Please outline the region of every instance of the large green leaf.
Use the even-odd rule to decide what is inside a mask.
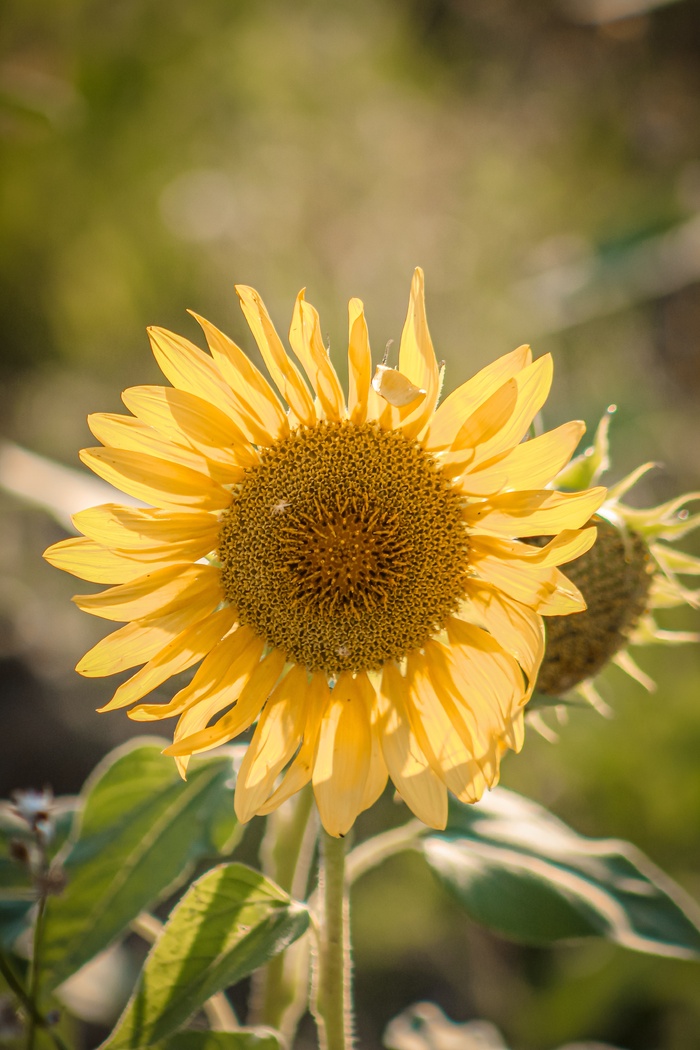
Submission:
[[[231,785],[232,766],[230,757],[219,757],[193,763],[187,782],[182,781],[172,760],[160,754],[164,742],[138,740],[110,755],[96,770],[84,788],[84,806],[64,863],[68,882],[63,894],[48,899],[44,947],[45,989],[55,987],[122,934],[134,918],[190,876],[196,863],[205,857],[218,857],[229,848],[236,826]]]
[[[279,1036],[272,1029],[262,1028],[245,1028],[232,1032],[206,1031],[191,1031],[179,1032],[155,1044],[151,1050],[279,1050],[282,1045]]]
[[[240,864],[227,864],[209,871],[193,884],[173,912],[147,959],[134,993],[116,1029],[103,1046],[103,1050],[133,1050],[151,1045],[172,1034],[216,992],[235,983],[269,961],[304,933],[309,923],[308,910],[259,873]]]
[[[542,807],[512,792],[497,788],[476,806],[452,805],[446,831],[425,836],[421,845],[433,870],[474,919],[514,939],[530,943],[545,943],[557,940],[590,936],[600,936],[639,951],[686,958],[700,958],[700,913],[696,905],[634,846],[623,841],[585,839]]]

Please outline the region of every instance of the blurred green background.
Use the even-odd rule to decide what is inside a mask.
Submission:
[[[336,362],[345,350],[346,302],[353,295],[364,299],[376,354],[400,335],[412,268],[425,267],[431,331],[451,389],[494,357],[525,341],[555,356],[555,385],[544,419],[548,426],[583,417],[592,428],[610,401],[619,405],[613,424],[614,480],[648,458],[665,465],[638,487],[636,503],[653,503],[700,485],[700,10],[697,0],[364,0],[330,3],[319,0],[169,0],[6,0],[0,32],[0,305],[1,437],[75,468],[77,448],[93,443],[84,421],[88,411],[118,411],[121,388],[158,379],[143,329],[152,322],[198,338],[185,308],[196,309],[251,348],[232,290],[235,280],[258,287],[283,332],[299,286],[318,307]],[[356,889],[354,933],[360,1041],[374,1050],[389,1019],[414,1000],[435,999],[456,1021],[483,1016],[497,1023],[515,1050],[546,1050],[568,1040],[599,1039],[633,1050],[692,1050],[700,1045],[700,965],[638,956],[601,943],[539,951],[510,944],[470,925],[415,860],[402,859],[367,877]],[[700,900],[700,661],[697,648],[645,651],[639,661],[660,683],[653,697],[614,670],[601,683],[615,718],[577,710],[552,746],[532,731],[522,753],[505,761],[504,783],[546,804],[586,835],[631,838]],[[50,515],[15,494],[0,491],[0,791],[51,782],[57,792],[75,792],[97,758],[139,729],[121,713],[97,717],[93,710],[111,694],[112,683],[79,679],[71,668],[105,628],[67,601],[79,586],[40,561],[42,548],[67,534]],[[33,481],[7,444],[0,446],[0,479],[10,488]],[[403,816],[388,794],[358,825],[359,837]],[[697,629],[699,615],[684,610],[665,616],[665,626]]]

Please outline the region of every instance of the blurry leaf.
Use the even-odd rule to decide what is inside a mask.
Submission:
[[[278,1036],[272,1029],[262,1028],[248,1028],[230,1032],[206,1031],[189,1031],[177,1033],[153,1045],[153,1050],[278,1050],[282,1045]]]
[[[133,996],[118,1026],[103,1046],[104,1050],[131,1050],[152,1045],[175,1031],[216,992],[235,983],[269,961],[304,933],[309,923],[309,911],[256,871],[240,864],[228,864],[211,870],[194,883],[174,910],[161,935],[149,954]]]
[[[597,935],[638,951],[685,958],[700,958],[700,919],[696,905],[633,845],[615,840],[595,840],[580,836],[542,807],[505,789],[498,789],[473,806],[451,803],[446,831],[425,837],[423,847],[428,863],[474,919],[514,939],[534,944]]]
[[[62,895],[48,899],[44,947],[45,987],[55,987],[113,941],[140,912],[168,894],[191,874],[195,864],[204,857],[222,855],[236,827],[231,787],[232,765],[228,756],[193,763],[187,782],[182,781],[172,760],[160,754],[162,744],[140,740],[109,755],[86,784],[84,810],[77,823],[75,840],[64,862],[68,883]]]
[[[489,1022],[477,1020],[464,1023],[453,1023],[435,1003],[423,1002],[411,1006],[390,1022],[384,1033],[383,1042],[387,1050],[507,1050],[506,1045],[496,1027]]]

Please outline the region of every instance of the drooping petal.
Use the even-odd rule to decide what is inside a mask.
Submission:
[[[260,712],[277,682],[284,668],[285,656],[279,649],[274,649],[257,664],[237,699],[234,707],[211,726],[200,728],[191,733],[185,732],[192,720],[186,719],[187,711],[175,731],[174,743],[164,750],[165,754],[176,756],[186,756],[212,749],[234,738],[249,728]]]
[[[312,774],[313,788],[322,823],[327,832],[336,837],[347,833],[361,810],[370,764],[371,742],[370,714],[363,691],[349,673],[343,673],[338,679],[321,722],[317,753]]]
[[[368,809],[374,804],[384,791],[388,780],[388,771],[382,752],[377,691],[370,681],[369,676],[363,672],[355,676],[360,688],[365,694],[366,701],[370,714],[371,741],[368,772],[361,804],[361,811]]]
[[[239,626],[218,643],[204,659],[190,683],[182,689],[166,704],[141,704],[128,712],[129,717],[137,721],[151,721],[191,712],[199,723],[196,727],[185,718],[181,720],[180,729],[183,735],[188,735],[209,722],[212,716],[229,705],[236,699],[260,660],[264,647],[264,640],[248,626]]]
[[[434,771],[443,781],[451,792],[464,802],[477,802],[487,785],[481,769],[474,756],[472,748],[464,740],[451,716],[454,712],[448,712],[442,698],[437,695],[428,676],[425,657],[417,653],[409,655],[407,670],[408,708],[411,723],[422,750],[428,758]]]
[[[312,399],[302,377],[287,354],[270,318],[264,303],[256,291],[248,286],[236,285],[235,289],[239,298],[241,307],[270,374],[281,394],[298,420],[304,425],[311,426],[316,422],[316,415]]]
[[[418,742],[409,720],[406,699],[406,683],[397,666],[390,660],[383,667],[381,690],[378,701],[380,708],[380,734],[383,753],[391,779],[400,795],[415,815],[429,826],[443,830],[447,821],[447,791],[444,783],[432,769]]]
[[[282,678],[273,691],[261,714],[251,741],[248,746],[236,779],[234,803],[236,814],[241,822],[245,822],[255,815],[271,794],[277,777],[295,753],[303,737],[308,675],[304,667],[296,665]]]
[[[91,448],[80,451],[80,458],[92,471],[117,488],[137,498],[157,506],[192,507],[204,510],[226,510],[231,502],[231,494],[223,486],[204,474],[176,463],[132,451],[108,448]]]
[[[324,673],[316,673],[312,677],[306,692],[303,735],[303,741],[296,756],[285,773],[280,784],[272,793],[266,802],[259,807],[258,813],[262,815],[272,812],[285,801],[308,784],[311,778],[322,719],[332,696]]]
[[[304,289],[297,297],[289,333],[290,346],[300,361],[319,401],[323,416],[328,420],[339,421],[345,417],[345,401],[341,385],[321,337],[319,316],[316,310],[304,300]]]
[[[544,627],[542,618],[529,607],[511,599],[496,586],[470,580],[467,586],[467,597],[458,617],[486,629],[504,649],[517,659],[530,681],[534,681],[544,654]]]

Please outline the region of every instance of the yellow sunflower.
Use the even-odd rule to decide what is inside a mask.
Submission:
[[[237,777],[235,808],[241,821],[270,812],[311,780],[323,824],[331,835],[343,835],[383,791],[389,775],[409,807],[430,826],[445,827],[448,790],[470,803],[497,781],[501,754],[523,743],[523,713],[543,655],[543,615],[562,615],[585,607],[580,593],[557,568],[590,548],[597,530],[583,527],[604,499],[605,488],[566,494],[544,488],[569,460],[585,428],[576,421],[522,443],[551,386],[552,361],[521,347],[481,371],[437,406],[441,378],[425,317],[422,271],[415,270],[396,370],[380,364],[373,375],[364,308],[357,298],[349,302],[348,403],[322,340],[317,311],[298,294],[288,340],[309,384],[286,351],[257,292],[237,286],[241,307],[277,392],[236,344],[199,316],[210,353],[163,329],[149,330],[155,359],[172,386],[135,387],[122,394],[131,415],[90,415],[91,430],[104,447],[85,449],[80,457],[96,474],[150,507],[103,505],[74,515],[81,536],[58,543],[45,552],[49,562],[92,582],[114,585],[98,594],[75,596],[80,609],[125,624],[89,651],[77,667],[84,676],[103,676],[144,665],[119,687],[103,711],[132,705],[172,676],[201,663],[192,680],[167,703],[138,703],[128,714],[139,722],[178,716],[171,753],[184,773],[189,756],[229,741],[257,723]],[[554,537],[539,550],[521,541],[536,534]]]
[[[612,487],[596,517],[598,536],[595,547],[571,563],[567,570],[587,601],[587,610],[563,617],[548,625],[546,651],[536,684],[537,691],[557,698],[573,690],[606,714],[610,711],[595,685],[594,677],[611,661],[650,691],[655,690],[655,682],[637,665],[628,647],[653,643],[672,644],[700,641],[699,633],[661,629],[654,614],[660,609],[688,605],[700,609],[700,590],[685,587],[678,575],[700,575],[700,559],[668,545],[700,526],[700,513],[691,516],[685,504],[700,500],[700,492],[687,493],[659,506],[639,509],[628,506],[622,499],[656,463],[645,463]],[[601,420],[592,446],[565,468],[554,481],[554,486],[566,490],[588,487],[610,468],[609,423],[616,408],[613,404]],[[535,724],[542,730],[542,725],[536,717]]]

